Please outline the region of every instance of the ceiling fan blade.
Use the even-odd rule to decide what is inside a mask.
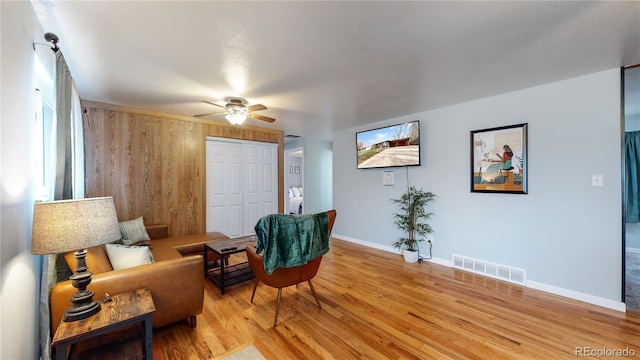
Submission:
[[[200,118],[198,117],[203,117],[211,115],[217,115],[224,114],[224,112],[214,112],[212,113],[208,113],[193,115],[193,117]]]
[[[266,110],[267,108],[267,107],[261,104],[255,104],[253,105],[247,106],[247,111],[251,112],[255,111]]]
[[[215,103],[210,101],[203,100],[202,102],[215,106],[222,108],[225,108],[226,110],[226,107]]]
[[[275,121],[275,119],[270,117],[249,113],[248,116],[255,119],[264,121],[269,122],[271,123]]]

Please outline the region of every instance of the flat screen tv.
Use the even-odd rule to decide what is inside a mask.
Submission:
[[[421,164],[420,155],[420,121],[412,121],[400,124],[368,130],[356,133],[357,167],[359,169],[381,168],[407,166],[418,166]]]

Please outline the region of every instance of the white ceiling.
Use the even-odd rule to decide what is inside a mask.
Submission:
[[[484,2],[254,2],[169,1],[37,1],[33,3],[45,31],[57,33],[63,51],[83,99],[183,115],[190,115],[215,111],[214,107],[200,102],[206,100],[222,103],[227,96],[239,96],[269,108],[259,114],[278,118],[273,125],[248,118],[246,124],[280,129],[289,134],[328,139],[335,131],[626,65],[640,62],[640,2]],[[225,121],[221,116],[211,121]]]

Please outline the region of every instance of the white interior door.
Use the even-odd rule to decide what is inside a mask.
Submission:
[[[244,218],[246,219],[244,231],[245,235],[251,234],[255,233],[254,226],[261,217],[268,214],[277,213],[277,198],[278,194],[277,183],[277,145],[257,143],[245,143],[245,163],[247,171],[247,175],[245,178],[245,205]]]
[[[227,140],[216,138],[210,138],[207,142],[207,231],[219,231],[230,237],[244,236],[254,233],[254,226],[260,218],[265,215],[278,212],[278,181],[277,177],[278,163],[278,144]]]
[[[206,215],[207,219],[206,232],[218,231],[230,237],[243,236],[243,189],[242,185],[243,171],[243,153],[242,144],[222,141],[207,141],[207,183],[206,187],[207,195]]]

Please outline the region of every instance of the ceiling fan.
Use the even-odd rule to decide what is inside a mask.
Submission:
[[[272,123],[276,119],[252,113],[254,112],[268,109],[263,104],[245,105],[246,101],[240,98],[229,98],[228,102],[223,106],[210,101],[203,100],[202,102],[225,109],[224,111],[221,111],[209,113],[194,115],[194,117],[203,117],[213,115],[224,115],[225,117],[231,124],[238,125],[242,124],[247,117],[250,117],[255,119]]]

